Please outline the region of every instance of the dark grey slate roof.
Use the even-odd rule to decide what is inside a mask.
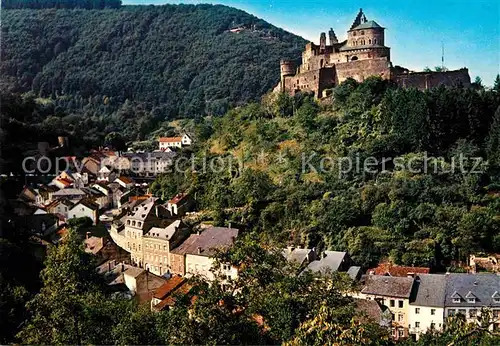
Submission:
[[[352,30],[368,29],[373,28],[382,28],[378,23],[373,20],[369,20],[371,21],[367,21],[351,29]]]
[[[353,280],[358,280],[361,276],[362,272],[361,271],[361,267],[357,266],[352,266],[348,269],[347,273],[351,278]]]
[[[446,286],[446,276],[438,274],[421,274],[417,276],[416,285],[416,294],[415,299],[410,303],[414,305],[436,307],[444,307]]]
[[[346,256],[346,252],[330,251],[325,251],[322,257],[318,260],[312,262],[307,266],[306,270],[310,270],[313,272],[319,272],[323,273],[329,270],[332,272],[338,271],[339,268]]]
[[[296,248],[292,249],[286,248],[287,249],[283,249],[282,253],[288,262],[296,262],[300,264],[301,264],[306,261],[310,252],[314,250],[310,249],[308,249]]]
[[[410,298],[414,282],[414,278],[410,277],[395,277],[387,276],[371,275],[367,275],[365,285],[362,289],[360,293],[369,294],[384,296],[404,298]]]
[[[462,273],[451,273],[446,275],[447,279],[446,286],[445,307],[476,307],[489,306],[500,307],[500,303],[495,303],[493,299],[493,295],[500,290],[500,275],[489,273],[468,274]],[[452,295],[456,292],[461,298],[462,296],[460,303],[453,303]],[[468,303],[465,296],[473,294],[476,298],[474,303]]]

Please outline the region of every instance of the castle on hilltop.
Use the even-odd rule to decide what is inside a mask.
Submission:
[[[390,48],[385,45],[384,28],[373,20],[368,20],[361,8],[351,27],[347,32],[347,40],[339,42],[333,28],[328,31],[328,45],[326,33],[321,33],[319,46],[309,41],[302,54],[302,64],[296,68],[293,60],[281,60],[280,65],[281,79],[275,90],[292,94],[302,91],[313,92],[319,98],[327,96],[327,90],[339,84],[348,78],[352,78],[360,82],[370,76],[379,76],[384,79],[389,79],[404,87],[415,87],[419,89],[428,89],[442,84],[470,86],[470,77],[467,68],[452,71],[436,72],[412,72],[400,67],[393,67],[390,58]]]

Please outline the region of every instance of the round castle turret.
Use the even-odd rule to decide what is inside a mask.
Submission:
[[[293,75],[295,74],[295,65],[294,61],[286,59],[282,59],[280,62],[280,72],[282,80],[284,78],[282,77]]]

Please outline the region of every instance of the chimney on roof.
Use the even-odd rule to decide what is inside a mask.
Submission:
[[[202,251],[201,247],[198,246],[197,249],[197,253],[200,254],[201,254],[201,249]]]

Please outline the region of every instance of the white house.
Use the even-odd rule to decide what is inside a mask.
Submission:
[[[446,281],[446,276],[439,274],[420,274],[415,278],[416,292],[414,300],[410,302],[409,313],[409,318],[410,334],[415,334],[418,341],[419,336],[430,330],[442,330],[445,321],[444,312]]]
[[[174,147],[180,148],[184,146],[188,146],[192,144],[192,139],[186,134],[183,135],[179,137],[163,137],[159,138],[159,149],[162,151],[166,150],[167,148]]]
[[[91,201],[85,200],[81,200],[72,207],[68,212],[68,219],[84,217],[89,217],[92,221],[94,225],[98,223],[98,214],[99,206]]]
[[[115,174],[107,167],[103,165],[97,173],[97,180],[99,181],[103,181],[112,182],[115,178]]]

